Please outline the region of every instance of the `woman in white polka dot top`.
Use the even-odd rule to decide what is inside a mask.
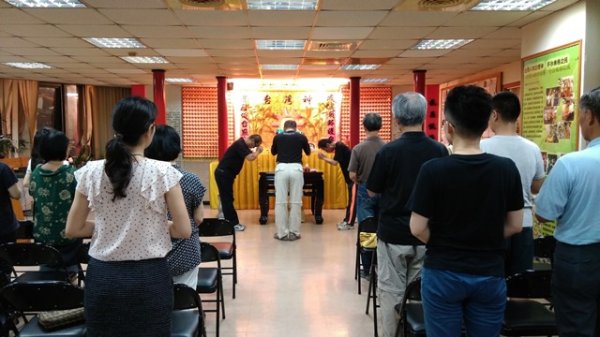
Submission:
[[[131,97],[121,100],[114,109],[112,125],[116,136],[106,144],[106,159],[90,162],[75,173],[77,184],[75,198],[67,220],[66,235],[70,237],[92,237],[89,254],[90,258],[85,285],[85,304],[87,336],[169,336],[173,297],[172,282],[165,257],[171,248],[171,238],[189,238],[192,232],[179,182],[181,174],[168,163],[144,158],[144,149],[151,143],[155,128],[156,106],[145,98]],[[90,210],[95,212],[95,221],[86,221]],[[171,211],[172,223],[167,220],[167,211]]]

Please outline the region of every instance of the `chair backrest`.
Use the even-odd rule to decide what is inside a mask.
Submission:
[[[10,283],[0,290],[0,298],[8,305],[15,310],[28,312],[39,311],[64,310],[83,307],[83,289],[66,282],[58,281],[47,281],[40,283]]]
[[[535,298],[546,299],[551,298],[551,288],[552,270],[527,270],[527,271],[513,275],[506,279],[507,289],[507,297],[512,298]]]
[[[414,301],[421,301],[421,277],[418,277],[409,283],[405,291],[403,302],[404,303],[408,302],[409,300]]]
[[[235,236],[234,224],[232,224],[228,221],[224,219],[210,218],[205,218],[199,226],[199,236],[207,236],[205,237],[214,236]]]
[[[59,251],[52,247],[39,243],[5,243],[0,245],[0,258],[8,263],[12,266],[37,266],[41,265],[64,266],[62,256]]]
[[[220,269],[220,259],[218,250],[212,245],[209,243],[205,242],[201,242],[201,261],[204,262],[218,262]]]
[[[90,242],[86,243],[81,244],[81,245],[77,254],[77,260],[79,263],[88,264],[89,262],[89,256]]]
[[[197,309],[202,310],[202,305],[201,300],[196,290],[189,287],[183,284],[174,284],[174,310]]]
[[[534,256],[540,258],[549,258],[552,262],[554,252],[556,245],[556,239],[552,236],[545,236],[543,237],[539,237],[534,239]]]
[[[359,225],[358,231],[360,232],[375,233],[377,232],[378,223],[378,219],[375,217],[369,217],[360,222]]]
[[[33,222],[29,220],[25,220],[23,221],[18,221],[19,223],[19,227],[16,232],[16,239],[19,240],[32,240],[33,238]]]

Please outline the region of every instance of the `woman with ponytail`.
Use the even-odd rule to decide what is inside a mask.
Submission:
[[[171,249],[171,238],[189,238],[192,232],[179,182],[182,175],[167,162],[161,162],[144,157],[144,150],[151,144],[155,129],[156,106],[145,98],[131,97],[120,101],[114,108],[112,125],[116,136],[106,144],[106,159],[90,162],[75,173],[77,185],[74,201],[67,220],[66,235],[70,237],[91,237],[90,258],[85,285],[85,307],[87,336],[152,336],[161,337],[170,335],[170,320],[173,303],[172,281],[165,256]],[[93,222],[87,220],[90,209],[96,214]],[[172,221],[166,220],[169,211]]]

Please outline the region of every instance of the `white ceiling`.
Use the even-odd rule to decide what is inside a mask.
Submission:
[[[534,12],[417,11],[417,0],[320,0],[318,11],[249,11],[243,8],[223,10],[216,8],[189,10],[169,8],[177,0],[82,0],[88,8],[74,9],[18,9],[0,0],[0,78],[20,78],[54,82],[109,85],[152,84],[152,68],[166,69],[166,77],[191,77],[198,83],[215,83],[215,76],[265,78],[335,77],[389,78],[388,84],[411,84],[413,69],[427,69],[427,83],[440,83],[520,59],[521,27],[573,4],[579,0],[559,0],[552,5]],[[315,51],[309,50],[291,51],[256,50],[254,39],[298,39],[325,42],[354,42],[356,47],[350,51]],[[474,38],[473,42],[453,51],[422,51],[410,49],[421,38]],[[149,48],[143,49],[102,49],[85,42],[81,37],[136,37]],[[130,64],[119,58],[133,52],[140,56],[163,56],[171,63],[163,65]],[[382,63],[380,69],[368,71],[344,71],[330,63],[350,62],[349,57],[356,63]],[[7,67],[4,62],[41,62],[50,65],[53,69],[25,70]],[[259,64],[299,64],[298,70],[261,72]],[[329,65],[318,67],[313,59],[327,59]]]

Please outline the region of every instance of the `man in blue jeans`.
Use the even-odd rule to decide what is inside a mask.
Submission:
[[[492,108],[491,96],[482,88],[474,86],[459,86],[449,92],[445,101],[446,131],[453,138],[454,155],[430,160],[422,166],[407,207],[412,210],[410,225],[411,233],[428,245],[422,273],[422,295],[427,337],[447,336],[460,337],[463,322],[468,336],[494,337],[500,334],[506,301],[506,285],[504,277],[504,238],[520,232],[522,227],[524,201],[519,171],[512,160],[482,152],[479,145],[481,135],[487,127]]]
[[[356,206],[356,216],[359,224],[366,219],[370,217],[378,217],[378,208],[379,196],[370,197],[367,191],[366,184],[377,153],[381,149],[385,143],[379,136],[379,131],[382,126],[382,119],[380,115],[376,113],[367,113],[363,119],[363,125],[367,139],[357,145],[352,150],[348,169],[350,179],[357,185]],[[372,252],[368,251],[361,254],[362,266],[361,277],[368,278],[371,264]]]
[[[558,220],[554,235],[557,241],[554,257],[552,284],[552,296],[554,304],[559,335],[563,337],[585,337],[600,336],[600,218],[598,211],[600,200],[600,87],[582,96],[580,101],[579,122],[582,136],[589,144],[585,150],[567,154],[559,158],[538,195],[536,213],[539,220]]]

